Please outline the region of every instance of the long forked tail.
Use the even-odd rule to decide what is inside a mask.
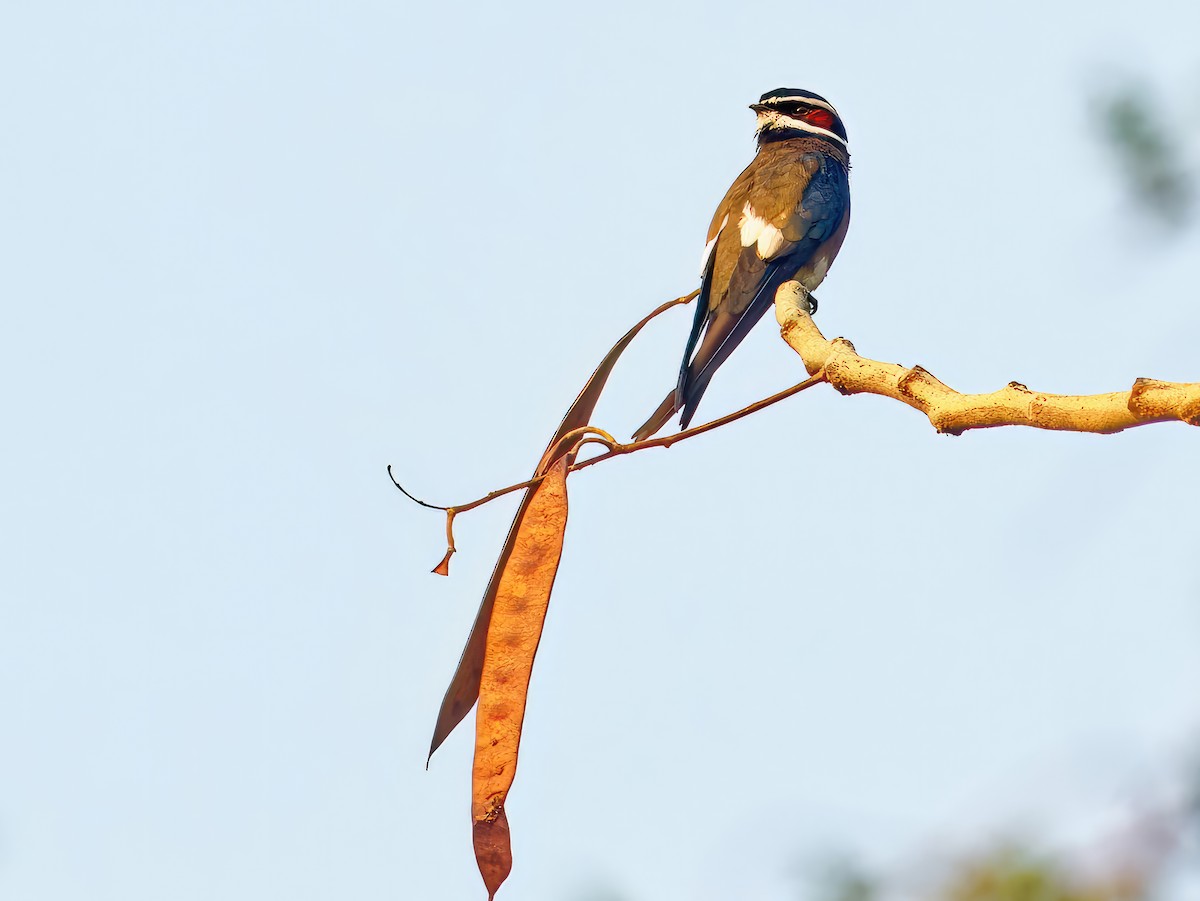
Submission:
[[[678,385],[663,401],[649,418],[634,434],[634,440],[644,440],[663,428],[675,412],[682,410],[680,429],[687,428],[715,372],[774,303],[775,293],[789,278],[794,269],[776,262],[768,265],[766,275],[761,280],[749,305],[739,313],[721,311],[711,316],[705,303],[711,277],[711,266],[707,269],[696,317],[686,350]],[[704,339],[698,342],[702,329]]]
[[[715,373],[772,305],[774,297],[774,286],[769,284],[770,291],[761,290],[747,309],[736,317],[720,317],[713,322],[687,372],[687,379],[681,386],[682,404],[681,429],[686,429],[694,416],[699,403]]]
[[[682,410],[680,427],[685,430],[693,418],[699,402],[716,371],[753,327],[773,302],[773,290],[769,293],[761,292],[740,316],[722,316],[712,321],[697,354],[681,372],[679,384],[662,402],[650,417],[634,434],[634,441],[644,440],[662,429],[676,412]]]

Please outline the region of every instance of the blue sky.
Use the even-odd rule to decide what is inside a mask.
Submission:
[[[818,324],[874,358],[921,364],[961,391],[989,391],[1014,378],[1042,391],[1118,391],[1138,376],[1197,381],[1196,235],[1166,236],[1136,214],[1089,121],[1089,96],[1124,72],[1147,78],[1187,122],[1200,116],[1199,10],[1180,3],[796,4],[784,8],[672,3],[462,5],[47,2],[0,12],[0,200],[5,564],[0,579],[0,895],[14,899],[482,898],[469,837],[470,728],[454,735],[424,771],[428,734],[515,503],[507,500],[461,518],[452,579],[427,574],[444,548],[440,518],[408,505],[386,482],[388,462],[421,497],[456,503],[526,476],[570,399],[608,346],[645,311],[692,288],[711,210],[753,152],[751,100],[779,85],[810,87],[837,103],[851,136],[854,216],[847,243],[822,290]],[[901,404],[818,389],[705,438],[594,468],[574,478],[566,551],[533,680],[519,774],[509,804],[517,866],[501,898],[788,899],[797,893],[796,861],[843,848],[885,865],[921,848],[982,840],[1017,821],[1032,832],[1126,796],[1151,774],[1182,765],[1200,717],[1200,584],[1196,572],[1196,433],[1171,424],[1104,438],[1001,429],[946,438]],[[628,435],[672,384],[690,313],[661,319],[630,352],[595,422]],[[800,379],[799,361],[764,323],[720,372],[700,412],[714,416]]]

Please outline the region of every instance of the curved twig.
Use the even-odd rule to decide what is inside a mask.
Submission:
[[[604,430],[589,425],[585,425],[567,432],[561,436],[548,447],[542,458],[543,466],[538,470],[547,469],[562,455],[558,450],[568,442],[574,442],[570,453],[573,457],[584,444],[591,443],[600,443],[610,448],[619,444],[613,436]]]
[[[413,502],[423,507],[443,511],[449,509],[447,507],[433,504],[423,501],[413,495],[400,484],[394,475],[391,464],[387,464],[387,472],[392,482],[397,489]]]

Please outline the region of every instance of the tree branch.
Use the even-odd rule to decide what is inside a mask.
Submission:
[[[990,394],[960,394],[917,365],[910,368],[860,357],[851,342],[843,338],[825,339],[809,315],[808,292],[796,282],[789,282],[779,289],[774,303],[783,339],[799,354],[810,375],[823,371],[825,380],[843,394],[869,393],[892,398],[923,412],[938,432],[958,435],[970,429],[1020,425],[1043,429],[1098,433],[1112,433],[1151,423],[1179,420],[1193,426],[1200,425],[1200,383],[1173,383],[1138,377],[1130,390],[1098,395],[1056,395],[1033,391],[1016,381]]]

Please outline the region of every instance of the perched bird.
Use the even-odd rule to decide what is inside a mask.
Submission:
[[[686,347],[677,386],[634,435],[636,441],[654,435],[681,409],[681,428],[687,427],[713,374],[772,304],[779,286],[794,279],[811,292],[822,282],[846,235],[850,216],[848,135],[835,108],[821,96],[806,90],[782,88],[767,93],[749,107],[757,113],[757,152],[753,161],[732,184],[713,216],[702,263],[702,285],[692,329]]]

